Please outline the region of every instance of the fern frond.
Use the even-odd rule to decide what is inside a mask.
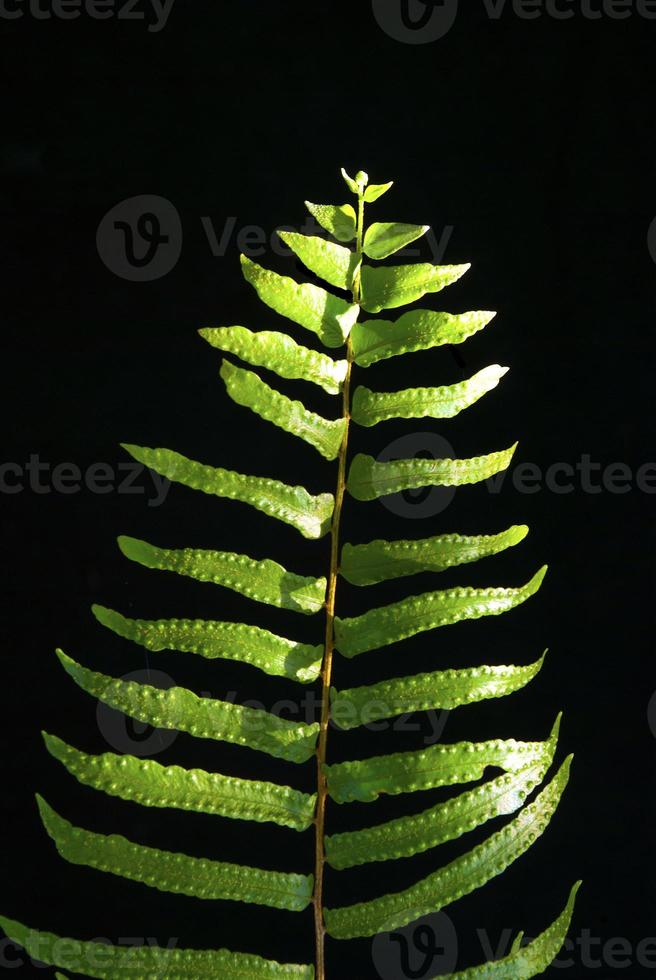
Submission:
[[[270,822],[299,831],[307,830],[313,822],[317,794],[307,794],[283,785],[228,776],[199,769],[185,769],[179,766],[165,766],[153,760],[107,752],[100,755],[89,755],[67,744],[57,737],[43,732],[46,749],[82,784],[111,795],[149,807],[171,808],[257,822]]]
[[[398,818],[370,828],[328,836],[325,840],[328,864],[339,870],[373,862],[392,860],[424,852],[446,842],[456,839],[495,817],[512,813],[521,807],[532,790],[541,783],[552,760],[555,743],[551,743],[544,757],[508,774],[503,774],[474,789],[466,791],[447,801],[436,805],[415,815]]]
[[[247,663],[270,675],[284,677],[303,683],[312,683],[320,673],[323,648],[290,641],[261,628],[233,622],[176,619],[148,621],[130,619],[113,610],[94,604],[92,610],[97,620],[115,633],[152,651],[172,650],[197,654],[208,659],[225,659]]]
[[[262,267],[242,254],[241,260],[244,277],[256,290],[261,300],[276,312],[316,334],[325,346],[332,348],[342,347],[347,338],[359,314],[359,307],[331,294],[322,288],[309,283],[300,284],[288,277],[280,275]]]
[[[335,395],[341,391],[347,370],[347,362],[343,360],[334,360],[327,355],[299,345],[288,335],[272,331],[253,332],[242,326],[199,329],[199,334],[213,347],[234,354],[252,365],[263,367],[287,379],[308,381],[323,388],[327,393]]]
[[[470,264],[443,266],[424,263],[407,265],[378,267],[363,266],[361,276],[361,307],[369,313],[377,313],[382,310],[400,307],[420,299],[428,293],[438,292],[460,279],[470,268]]]
[[[476,619],[485,616],[501,614],[514,608],[524,602],[538,591],[546,573],[547,566],[543,566],[526,585],[516,588],[478,588],[460,587],[448,590],[425,593],[417,597],[410,597],[386,606],[376,608],[358,616],[335,620],[335,632],[336,646],[340,653],[347,658],[394,643],[424,631],[466,620]]]
[[[544,832],[559,802],[568,780],[571,757],[569,756],[553,779],[532,803],[526,806],[512,822],[466,854],[459,857],[405,891],[343,908],[325,910],[326,929],[333,938],[344,939],[373,936],[379,932],[399,928],[425,915],[436,912],[491,880],[522,855]]]
[[[379,319],[362,321],[355,324],[351,336],[353,359],[358,366],[366,367],[388,358],[441,346],[460,344],[485,327],[495,316],[495,312],[483,311],[473,311],[455,315],[431,310],[417,310],[403,314],[396,322]]]
[[[279,230],[277,234],[291,249],[309,270],[335,287],[346,290],[351,290],[362,261],[357,254],[349,249],[315,236],[308,236],[288,231]]]
[[[379,720],[391,718],[406,713],[439,709],[446,710],[492,698],[505,696],[524,687],[537,675],[544,661],[544,654],[537,662],[526,666],[489,666],[424,673],[339,691],[333,689],[331,693],[331,707],[334,720],[339,728],[349,730]]]
[[[327,579],[298,575],[290,572],[277,562],[269,559],[255,559],[238,553],[193,549],[166,549],[157,547],[144,541],[126,536],[120,536],[117,540],[121,551],[126,557],[149,568],[174,572],[200,581],[213,583],[231,589],[256,601],[307,614],[313,614],[320,611],[324,605]]]
[[[224,359],[220,372],[228,393],[234,402],[251,410],[265,420],[302,439],[312,446],[329,461],[337,457],[344,435],[346,424],[346,419],[328,420],[317,414],[308,410],[301,401],[291,399],[272,388],[259,378],[256,373],[236,366]]]
[[[306,538],[320,538],[329,530],[335,498],[328,492],[313,497],[302,487],[290,486],[273,479],[243,475],[235,472],[202,464],[171,450],[158,448],[154,449],[127,444],[120,444],[134,458],[166,478],[202,492],[247,503],[270,516],[293,526]]]
[[[505,740],[497,739],[477,743],[467,742],[434,745],[423,749],[377,756],[367,759],[326,765],[325,770],[330,798],[338,803],[361,802],[373,802],[382,794],[395,795],[474,781],[481,778],[487,766],[495,766],[511,773],[537,761],[542,762],[553,757],[554,748],[557,743],[561,717],[559,713],[547,741],[523,742],[512,739]]]
[[[305,487],[206,465],[172,450],[123,444],[133,458],[166,478],[204,493],[245,503],[315,541],[330,533],[330,563],[325,575],[298,575],[269,557],[197,548],[163,548],[127,535],[117,539],[123,555],[142,566],[217,585],[263,604],[308,615],[326,614],[313,643],[287,639],[257,625],[191,618],[137,619],[95,604],[92,611],[102,626],[150,651],[175,651],[248,664],[273,677],[308,684],[321,679],[320,721],[290,721],[271,711],[206,697],[178,685],[164,690],[90,670],[58,651],[60,663],[80,688],[112,708],[151,726],[242,746],[300,766],[316,755],[316,792],[109,752],[92,756],[44,732],[47,750],[84,786],[148,808],[171,808],[303,832],[315,828],[315,875],[253,867],[145,846],[118,834],[104,835],[69,823],[37,795],[42,822],[65,860],[172,893],[216,901],[239,901],[300,913],[313,904],[317,980],[326,980],[325,936],[341,940],[386,932],[441,909],[489,882],[528,850],[549,825],[567,782],[571,755],[544,785],[557,750],[560,714],[547,739],[532,741],[496,738],[443,744],[331,764],[327,743],[332,722],[346,731],[401,714],[461,707],[516,693],[535,678],[545,662],[435,670],[381,681],[374,676],[379,658],[371,658],[372,675],[357,687],[339,688],[335,652],[349,659],[443,626],[508,612],[539,591],[546,565],[521,587],[450,587],[400,599],[354,616],[340,617],[337,596],[341,579],[361,588],[425,572],[439,573],[499,553],[521,542],[529,529],[519,524],[496,534],[465,535],[445,532],[421,539],[341,544],[341,519],[349,495],[361,503],[418,487],[475,485],[508,468],[517,446],[467,459],[402,459],[382,462],[363,452],[348,456],[350,421],[365,429],[393,419],[452,419],[495,388],[508,369],[495,363],[454,384],[381,391],[354,385],[354,371],[404,354],[464,343],[488,325],[496,314],[485,309],[454,313],[428,309],[408,310],[393,320],[377,316],[429,296],[458,281],[471,266],[430,264],[378,265],[424,235],[430,226],[400,222],[365,223],[365,207],[389,192],[392,181],[372,185],[366,172],[341,171],[356,204],[305,204],[333,240],[280,229],[278,235],[309,272],[343,294],[274,272],[241,255],[242,274],[269,310],[305,329],[339,356],[310,349],[279,330],[254,331],[239,325],[203,328],[199,335],[218,351],[284,379],[305,381],[341,398],[339,417],[324,417],[270,384],[260,373],[223,358],[219,374],[232,401],[313,447],[327,460],[337,460],[334,491],[312,495]],[[158,977],[168,980],[313,980],[316,968],[224,950],[127,949],[57,938],[0,917],[0,928],[44,963],[105,980]],[[324,873],[422,855],[505,816],[501,829],[403,891],[332,909],[324,908]],[[451,980],[523,980],[543,972],[562,944],[572,915],[578,882],[560,916],[534,941],[522,947],[521,932],[505,958],[453,974]],[[328,803],[374,803],[381,796],[417,793],[458,785],[458,793],[417,813],[330,835],[327,831]]]
[[[496,554],[521,542],[529,532],[527,525],[515,525],[496,535],[465,536],[457,534],[441,535],[419,540],[400,540],[391,542],[380,540],[358,545],[347,543],[343,545],[340,564],[340,573],[349,583],[359,586],[365,586],[405,576],[426,572],[438,572]]]
[[[469,459],[431,459],[417,458],[380,462],[365,454],[358,454],[352,459],[346,487],[351,496],[360,501],[371,501],[388,494],[429,486],[458,486],[479,483],[508,468],[517,447],[517,442],[508,449]]]
[[[144,684],[118,679],[84,668],[58,649],[57,654],[65,670],[82,689],[110,706],[152,726],[186,732],[196,737],[230,742],[261,751],[278,758],[297,763],[305,762],[314,754],[319,725],[287,721],[265,710],[246,707],[228,702],[200,697],[185,688],[177,687],[163,690]]]
[[[160,890],[208,900],[226,900],[247,902],[290,911],[302,912],[312,902],[313,876],[276,872],[168,852],[134,843],[119,835],[106,836],[74,826],[54,811],[41,796],[36,795],[41,818],[60,855],[71,863],[90,867],[151,886]]]
[[[284,965],[249,954],[234,953],[226,950],[198,950],[150,946],[132,947],[80,941],[36,930],[13,920],[0,916],[0,926],[10,939],[24,947],[35,960],[70,969],[73,961],[75,972],[82,972],[97,980],[133,980],[137,977],[160,977],[166,980],[281,980],[314,980],[314,967],[290,964]]]
[[[483,369],[467,380],[453,385],[429,388],[416,388],[386,393],[373,391],[361,385],[354,391],[351,417],[359,426],[370,427],[392,418],[452,418],[476,402],[495,387],[508,369],[497,365]]]

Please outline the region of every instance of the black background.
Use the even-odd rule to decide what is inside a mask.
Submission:
[[[484,485],[459,489],[450,505],[424,520],[411,520],[420,497],[406,497],[407,517],[346,499],[345,539],[422,537],[442,532],[489,533],[526,522],[532,533],[518,548],[478,565],[365,590],[339,587],[342,614],[447,584],[519,585],[546,561],[551,568],[539,596],[506,616],[457,626],[335,666],[338,686],[352,686],[401,673],[483,663],[528,663],[550,647],[540,676],[520,694],[452,712],[442,738],[545,738],[559,709],[565,711],[558,757],[575,752],[571,783],[547,833],[502,876],[447,910],[459,934],[459,969],[485,959],[477,930],[486,929],[493,944],[505,927],[535,935],[558,915],[572,881],[583,879],[570,937],[623,938],[632,950],[621,969],[607,955],[586,966],[578,946],[569,968],[550,968],[549,976],[641,976],[649,972],[635,953],[640,941],[654,935],[654,744],[646,710],[652,693],[654,496],[635,486],[639,466],[653,461],[654,265],[646,237],[654,216],[653,90],[656,23],[640,16],[522,20],[509,7],[498,20],[469,0],[446,36],[428,44],[403,44],[378,26],[369,3],[177,2],[163,31],[148,31],[148,20],[0,19],[3,40],[3,207],[5,460],[24,468],[33,453],[46,465],[40,485],[2,494],[3,586],[2,913],[59,935],[151,938],[190,947],[227,947],[289,962],[312,961],[312,917],[175,896],[62,862],[41,826],[33,797],[35,789],[76,825],[194,854],[276,869],[311,870],[312,835],[167,810],[146,810],[80,786],[43,750],[42,728],[91,753],[110,749],[94,703],[67,678],[51,652],[57,644],[85,664],[114,675],[158,669],[201,694],[273,703],[299,694],[292,684],[237,666],[172,653],[148,654],[98,626],[88,608],[94,600],[143,619],[174,616],[236,619],[316,642],[320,621],[283,613],[222,590],[143,569],[121,557],[114,539],[123,532],[166,546],[210,547],[274,558],[305,575],[325,570],[329,548],[242,505],[173,487],[159,508],[147,471],[134,492],[56,492],[51,471],[58,463],[124,465],[120,442],[167,446],[208,463],[303,484],[314,493],[331,488],[336,470],[309,448],[229,402],[217,373],[220,359],[194,332],[201,326],[241,323],[254,329],[287,329],[303,344],[314,338],[263,307],[241,277],[234,235],[223,255],[213,255],[201,219],[272,231],[304,222],[303,201],[347,201],[339,166],[396,184],[369,212],[374,220],[418,221],[451,231],[443,261],[473,263],[463,281],[421,304],[438,310],[494,309],[499,315],[486,330],[461,347],[392,359],[369,370],[365,383],[379,390],[454,382],[493,362],[512,367],[500,386],[456,420],[395,422],[353,432],[353,448],[376,455],[398,436],[440,433],[463,458],[520,443],[512,468],[531,461],[545,474],[554,463],[625,463],[633,473],[629,492],[590,491],[576,475],[570,492],[522,492],[510,473],[497,494]],[[128,282],[102,263],[95,242],[100,219],[120,201],[141,194],[161,195],[177,209],[184,228],[181,257],[170,273],[151,282]],[[156,760],[312,787],[312,765],[297,768],[245,749],[179,736]],[[333,906],[405,887],[484,837],[490,829],[411,860],[329,875],[327,902]],[[421,732],[332,733],[332,761],[420,746]],[[390,813],[416,812],[441,796],[431,792],[378,805],[329,808],[329,827],[363,826]],[[330,977],[376,978],[370,940],[329,944]],[[299,383],[278,385],[320,412],[335,411],[335,402]],[[300,265],[267,249],[260,261],[280,271],[301,275]],[[45,974],[26,964],[14,976]]]

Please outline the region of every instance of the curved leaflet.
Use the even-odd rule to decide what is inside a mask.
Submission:
[[[228,702],[199,697],[189,690],[178,687],[163,690],[147,685],[114,678],[86,669],[60,651],[56,651],[62,666],[82,689],[110,706],[150,725],[189,733],[195,737],[226,741],[265,752],[275,757],[298,763],[306,761],[313,755],[319,726],[286,721],[264,710],[245,707]]]

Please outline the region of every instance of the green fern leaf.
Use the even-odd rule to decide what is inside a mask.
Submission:
[[[132,947],[80,941],[36,930],[0,915],[0,926],[9,938],[23,947],[35,960],[85,974],[97,980],[121,980],[156,977],[162,980],[276,980],[315,980],[313,966],[284,965],[252,955],[235,953],[225,950],[198,950],[150,946]]]
[[[503,774],[472,790],[465,791],[452,799],[434,806],[416,815],[403,817],[363,830],[338,834],[325,838],[327,860],[332,867],[341,870],[363,864],[397,859],[421,853],[455,839],[498,816],[511,814],[521,807],[532,790],[541,783],[552,760],[552,750],[555,746],[551,746],[545,757],[509,774]]]
[[[149,568],[174,572],[200,581],[213,583],[231,589],[256,601],[306,614],[318,613],[324,606],[327,581],[325,577],[317,578],[297,575],[288,571],[281,565],[269,559],[254,559],[244,555],[228,552],[193,549],[167,549],[159,548],[144,541],[126,536],[119,536],[118,543],[123,555]]]
[[[501,614],[519,605],[537,592],[546,574],[547,566],[543,566],[526,585],[516,588],[491,588],[485,589],[461,587],[442,591],[432,592],[373,609],[359,616],[343,619],[335,618],[335,637],[337,650],[347,658],[394,643],[424,631],[465,620]]]
[[[321,226],[340,242],[352,242],[356,237],[356,212],[350,204],[339,205],[341,206],[316,204],[306,201],[304,205]]]
[[[527,805],[508,825],[468,852],[404,891],[343,908],[325,910],[326,929],[333,938],[344,939],[373,936],[379,932],[399,928],[425,915],[436,912],[491,880],[522,855],[544,831],[556,809],[569,777],[571,754],[564,762],[556,776],[531,804]]]
[[[344,437],[346,423],[345,419],[330,421],[307,409],[300,401],[291,399],[270,387],[253,372],[236,366],[224,359],[220,372],[229,395],[237,404],[249,408],[261,417],[312,445],[325,459],[334,460],[337,456]]]
[[[333,719],[340,729],[349,730],[380,720],[414,712],[439,709],[446,710],[492,698],[502,697],[521,689],[537,675],[544,661],[544,654],[538,661],[527,666],[489,666],[418,674],[340,691],[331,689],[331,704]]]
[[[292,250],[309,270],[335,287],[346,290],[352,290],[355,278],[362,261],[356,253],[347,248],[314,236],[308,236],[288,231],[279,230],[278,235]]]
[[[127,444],[121,444],[124,449],[137,460],[169,479],[205,493],[236,500],[246,503],[267,514],[293,526],[306,538],[320,538],[329,531],[334,502],[334,496],[328,493],[312,496],[302,487],[293,487],[272,479],[242,475],[235,472],[198,463],[168,449],[153,449]]]
[[[356,586],[367,586],[423,572],[439,572],[498,553],[521,542],[528,530],[523,524],[491,535],[441,534],[423,539],[341,545],[341,518],[348,496],[363,502],[414,488],[476,484],[509,467],[516,447],[468,459],[405,459],[382,462],[361,452],[350,458],[348,448],[350,422],[367,428],[391,419],[453,418],[495,388],[507,369],[494,364],[455,384],[381,392],[355,384],[355,371],[403,354],[462,343],[484,328],[496,314],[484,310],[455,314],[422,308],[404,312],[394,321],[375,316],[435,294],[461,278],[470,265],[374,265],[403,250],[428,230],[428,225],[391,222],[365,223],[365,207],[389,191],[393,182],[371,184],[363,169],[351,176],[342,167],[342,176],[357,205],[305,205],[333,240],[281,229],[279,237],[310,272],[343,294],[278,274],[241,255],[242,274],[268,308],[314,334],[328,348],[342,349],[336,358],[299,344],[281,331],[252,331],[243,326],[204,328],[200,335],[216,349],[284,379],[306,381],[342,398],[339,418],[325,418],[270,385],[259,373],[223,359],[220,373],[231,400],[312,446],[327,460],[337,460],[333,491],[312,495],[303,487],[205,465],[170,450],[123,446],[139,462],[190,489],[242,502],[297,529],[304,538],[316,540],[330,533],[329,566],[326,576],[297,575],[271,559],[215,550],[161,548],[135,538],[119,537],[121,552],[143,566],[222,586],[259,603],[309,615],[324,612],[325,621],[309,643],[290,640],[255,625],[202,619],[132,619],[96,604],[92,612],[103,626],[150,651],[176,651],[252,665],[268,675],[306,684],[321,679],[320,721],[285,720],[276,712],[205,697],[177,685],[165,690],[92,671],[58,651],[62,666],[81,688],[110,707],[148,725],[242,746],[299,765],[316,756],[316,792],[308,793],[288,786],[108,752],[91,756],[44,732],[47,750],[84,786],[148,808],[168,808],[304,831],[314,826],[314,876],[252,867],[145,846],[114,833],[108,836],[72,825],[37,796],[42,821],[63,857],[75,864],[117,875],[162,891],[217,901],[241,901],[299,913],[314,905],[317,980],[327,980],[325,939],[366,937],[401,926],[444,907],[491,880],[522,855],[546,828],[567,782],[571,755],[546,787],[543,782],[557,751],[560,715],[547,739],[464,741],[327,764],[331,722],[346,731],[404,713],[455,708],[513,694],[535,678],[545,657],[527,665],[442,669],[384,680],[362,677],[359,686],[339,690],[336,651],[349,659],[447,624],[503,613],[521,604],[539,589],[547,566],[520,588],[447,588],[404,598],[355,616],[341,617],[339,577]],[[227,950],[124,949],[39,934],[12,920],[0,918],[6,934],[52,967],[109,980],[131,976],[181,980],[274,980],[315,978],[314,966],[281,963]],[[326,864],[338,870],[419,855],[503,817],[511,817],[500,830],[402,892],[325,910],[323,893]],[[451,975],[453,980],[520,980],[540,974],[555,957],[570,923],[578,883],[560,917],[534,941],[524,946],[520,932],[506,958]],[[383,794],[396,795],[461,785],[458,794],[414,814],[327,836],[327,801],[373,803]],[[361,309],[374,316],[358,323]]]
[[[428,459],[420,458],[404,459],[380,463],[367,454],[358,454],[352,459],[347,482],[347,490],[358,501],[370,501],[391,493],[428,486],[459,486],[481,482],[508,468],[517,447],[516,443],[508,449],[469,459]]]
[[[46,748],[79,782],[92,788],[147,807],[172,808],[255,822],[270,822],[299,831],[305,830],[312,824],[316,802],[316,794],[307,794],[283,785],[228,776],[199,769],[185,769],[178,766],[164,766],[153,760],[106,752],[100,755],[89,755],[67,744],[55,736],[43,733]]]
[[[401,577],[429,571],[438,572],[496,554],[519,543],[526,537],[529,528],[525,525],[518,525],[496,535],[463,536],[456,534],[442,535],[420,540],[402,540],[391,542],[380,540],[361,545],[343,544],[339,573],[350,583],[359,586],[365,586]]]
[[[58,649],[57,654],[63,667],[82,689],[112,707],[152,726],[186,732],[197,737],[231,742],[252,748],[291,762],[300,763],[307,761],[314,753],[319,726],[287,721],[264,710],[245,707],[228,702],[199,697],[189,690],[179,687],[161,690],[148,685],[113,678],[84,668]]]
[[[381,360],[405,354],[441,346],[460,344],[485,327],[497,314],[487,311],[472,311],[456,315],[428,310],[416,310],[402,315],[396,322],[379,319],[359,322],[354,326],[351,337],[354,361],[359,367],[367,367]]]
[[[470,264],[446,266],[433,265],[428,263],[421,263],[412,265],[377,267],[363,266],[361,272],[361,283],[362,293],[360,306],[369,313],[377,313],[382,310],[404,306],[422,298],[425,294],[438,292],[459,279],[469,270]]]
[[[417,225],[402,223],[386,223],[373,223],[367,229],[364,237],[363,246],[364,255],[376,260],[381,260],[395,253],[424,235],[429,229],[429,225]]]
[[[308,283],[300,284],[294,280],[265,269],[242,254],[241,260],[244,277],[256,290],[261,300],[279,314],[315,333],[328,348],[343,346],[358,316],[359,307],[333,295],[320,287]]]
[[[347,363],[344,359],[336,361],[327,355],[299,345],[288,335],[272,331],[253,332],[242,326],[207,328],[199,329],[199,334],[213,347],[234,354],[252,365],[263,367],[286,379],[307,381],[320,386],[330,394],[339,394],[347,371]]]
[[[91,609],[99,622],[119,635],[153,651],[171,650],[194,653],[209,659],[226,659],[248,663],[270,675],[284,677],[304,683],[312,683],[320,673],[323,648],[289,641],[261,628],[232,622],[175,619],[151,621],[128,619],[116,611],[94,604]]]
[[[339,763],[324,766],[330,796],[336,803],[373,802],[382,794],[395,795],[432,789],[442,786],[471,782],[481,778],[487,766],[496,766],[507,772],[516,771],[530,764],[551,759],[557,742],[561,716],[558,715],[548,740],[540,742],[519,742],[514,739],[504,740],[499,739],[476,743],[468,742],[434,745],[421,750],[383,755],[363,760]]]
[[[510,954],[505,958],[452,974],[450,980],[528,980],[543,973],[552,962],[565,942],[571,921],[576,897],[581,882],[577,881],[571,890],[566,908],[552,925],[533,941],[520,948],[523,933],[518,934]]]
[[[354,421],[361,426],[370,427],[391,418],[452,418],[475,403],[485,394],[493,389],[508,369],[495,365],[482,370],[469,379],[450,386],[408,389],[389,393],[374,392],[360,385],[354,392],[351,415]]]
[[[119,835],[106,836],[74,826],[55,812],[42,797],[36,795],[41,818],[60,855],[67,861],[126,878],[166,891],[203,899],[241,901],[297,912],[303,911],[312,902],[313,876],[276,872],[169,852],[136,844]]]

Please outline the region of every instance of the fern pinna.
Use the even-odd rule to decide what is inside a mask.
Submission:
[[[77,970],[93,977],[240,978],[326,978],[324,939],[346,940],[396,929],[445,907],[497,876],[542,834],[556,808],[569,776],[569,757],[539,792],[556,750],[558,722],[544,741],[497,740],[448,744],[327,765],[327,744],[331,720],[345,730],[410,712],[449,709],[517,691],[535,677],[542,664],[434,671],[349,689],[333,688],[334,653],[350,659],[436,627],[509,611],[539,590],[545,568],[520,588],[456,588],[432,591],[346,618],[335,615],[339,577],[361,587],[427,571],[436,572],[500,552],[520,542],[527,530],[519,525],[493,535],[444,534],[427,539],[341,544],[340,522],[346,494],[362,502],[411,488],[475,484],[509,467],[515,447],[468,459],[403,459],[386,463],[359,453],[346,466],[350,422],[367,427],[392,418],[451,418],[495,387],[506,370],[495,364],[452,386],[380,392],[352,386],[352,371],[392,357],[464,341],[491,321],[491,312],[447,313],[415,308],[394,320],[358,317],[408,305],[457,281],[468,265],[377,264],[424,235],[428,227],[399,223],[364,223],[365,208],[386,193],[392,184],[370,184],[366,173],[341,173],[357,204],[306,206],[331,239],[281,230],[280,237],[310,271],[342,294],[274,273],[241,255],[243,274],[267,306],[315,334],[327,349],[344,351],[340,359],[300,345],[285,333],[234,326],[200,330],[206,342],[232,356],[285,378],[305,381],[343,399],[341,417],[327,420],[268,385],[256,372],[225,359],[220,371],[230,398],[311,445],[338,468],[334,493],[309,494],[303,487],[206,465],[169,450],[124,446],[133,457],[161,475],[202,492],[241,501],[293,527],[307,540],[331,536],[328,576],[315,578],[292,573],[273,560],[195,549],[173,550],[123,536],[118,541],[124,556],[143,565],[222,585],[263,603],[325,619],[325,640],[310,644],[291,641],[254,625],[218,621],[129,619],[107,608],[93,607],[101,624],[151,650],[172,650],[240,661],[302,685],[321,683],[321,718],[313,723],[292,722],[266,711],[196,695],[180,686],[165,690],[96,673],[57,651],[63,668],[87,693],[143,723],[243,745],[300,766],[316,757],[318,786],[312,795],[287,786],[172,766],[121,754],[90,755],[47,734],[46,748],[84,785],[151,807],[172,807],[246,821],[271,822],[298,833],[316,830],[316,863],[313,874],[270,871],[172,853],[74,827],[39,797],[41,819],[63,858],[169,891],[207,899],[239,900],[299,913],[314,904],[316,964],[288,965],[229,950],[143,948],[113,951],[109,959],[95,943],[79,942]],[[476,846],[403,891],[344,907],[324,907],[324,872],[412,856],[454,839],[500,815],[515,816]],[[489,766],[503,773],[422,812],[352,831],[326,835],[326,803],[375,802],[379,795],[408,793],[478,781]],[[452,974],[453,978],[529,978],[543,972],[562,946],[572,915],[577,883],[559,917],[534,940],[523,945],[521,932],[505,958]],[[58,938],[0,917],[6,935],[49,964],[64,969]]]

